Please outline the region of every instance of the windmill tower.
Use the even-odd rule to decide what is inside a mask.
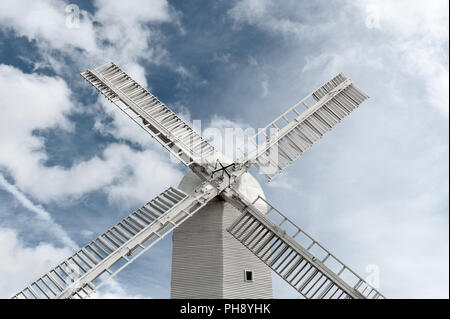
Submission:
[[[189,220],[173,231],[172,275],[171,286],[171,298],[182,298],[272,298],[272,278],[270,269],[253,254],[236,240],[227,230],[231,223],[242,213],[220,197],[216,197]],[[264,196],[263,190],[255,178],[248,173],[244,173],[237,187],[242,195],[253,201],[259,196]],[[189,172],[180,183],[179,188],[184,191],[191,194],[196,187],[201,184],[201,180],[194,172]]]
[[[123,219],[15,295],[13,298],[84,298],[88,297],[154,245],[173,231],[173,255],[171,295],[175,298],[272,298],[271,272],[275,273],[305,298],[374,298],[385,298],[382,294],[267,201],[260,186],[248,172],[251,164],[270,181],[369,97],[354,85],[351,79],[341,73],[297,103],[256,134],[240,159],[231,163],[225,163],[225,157],[153,95],[140,85],[112,62],[80,74],[155,139],[190,170],[178,187],[170,187]]]

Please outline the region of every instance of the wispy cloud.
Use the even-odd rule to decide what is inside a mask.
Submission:
[[[76,249],[78,246],[70,237],[67,233],[59,224],[55,223],[50,214],[40,205],[34,203],[26,197],[26,195],[19,190],[16,186],[11,184],[0,173],[0,187],[12,194],[20,203],[22,205],[31,212],[35,214],[38,218],[46,222],[47,230],[50,233],[56,238],[64,245],[72,249]]]

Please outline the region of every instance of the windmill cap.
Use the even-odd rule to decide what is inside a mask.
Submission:
[[[246,172],[241,177],[237,184],[237,191],[244,196],[245,196],[248,201],[252,202],[259,196],[265,199],[266,198],[263,190],[261,186],[257,180],[250,173]],[[195,188],[199,186],[203,182],[193,171],[189,171],[182,179],[178,186],[178,188],[185,192],[189,194],[193,194]],[[268,206],[262,201],[257,201],[255,204],[256,208],[262,212],[266,212]]]

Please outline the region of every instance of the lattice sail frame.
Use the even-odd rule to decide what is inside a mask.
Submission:
[[[166,149],[183,163],[189,167],[193,164],[205,165],[214,164],[218,154],[212,145],[196,132],[156,97],[139,84],[112,62],[94,69],[85,71],[81,74],[85,79],[121,110],[153,137]]]
[[[250,161],[269,181],[274,178],[342,120],[367,99],[368,95],[355,86],[350,78],[345,77],[344,73],[340,73],[331,80],[301,100],[249,139],[248,150],[240,150],[245,155],[239,162]],[[300,110],[300,106],[307,109],[304,111]]]
[[[247,248],[306,299],[385,299],[384,295],[336,257],[311,236],[303,230],[266,200],[259,195],[251,204],[241,195],[235,192],[232,201],[229,196],[228,201],[243,212],[226,230]],[[266,211],[261,211],[260,207],[267,207]]]
[[[12,297],[14,299],[36,299],[87,298],[134,261],[141,255],[166,236],[205,205],[211,199],[218,195],[213,192],[198,192],[196,196],[191,196],[174,187],[170,187],[149,202],[133,212],[71,256],[63,261],[55,267]]]

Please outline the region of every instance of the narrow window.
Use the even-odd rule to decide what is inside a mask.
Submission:
[[[249,270],[245,270],[244,273],[245,277],[245,281],[249,281],[249,282],[253,281],[253,271]]]

